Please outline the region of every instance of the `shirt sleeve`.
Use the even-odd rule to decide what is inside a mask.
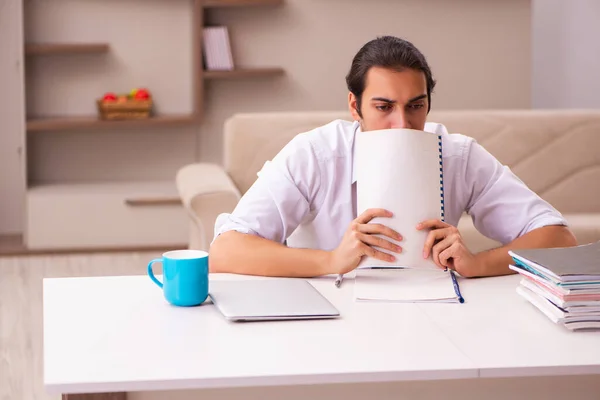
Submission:
[[[566,221],[559,212],[530,189],[512,172],[508,166],[503,165],[492,155],[474,140],[467,147],[466,161],[464,174],[466,187],[464,192],[468,194],[466,213],[471,215],[475,227],[482,234],[503,244],[503,245],[535,229],[550,225],[567,225]]]
[[[320,172],[319,165],[308,139],[302,133],[290,141],[271,161],[266,163],[259,173],[256,181],[241,198],[232,213],[219,214],[215,222],[214,238],[223,233],[232,230],[248,234],[252,234],[281,243],[285,242],[288,237],[299,225],[311,210],[312,200],[320,184]]]

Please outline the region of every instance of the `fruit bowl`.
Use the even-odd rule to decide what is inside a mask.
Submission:
[[[108,120],[146,119],[151,116],[153,101],[149,91],[145,89],[133,89],[129,94],[117,94],[110,92],[106,93],[102,98],[96,100],[100,119]]]

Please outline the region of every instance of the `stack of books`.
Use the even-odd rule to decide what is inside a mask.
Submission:
[[[600,242],[566,248],[532,249],[508,251],[515,264],[509,267],[520,274],[522,278],[516,291],[542,312],[555,323],[562,325],[571,330],[579,330],[600,329]]]

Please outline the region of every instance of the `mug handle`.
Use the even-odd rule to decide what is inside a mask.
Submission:
[[[150,261],[148,265],[147,270],[149,276],[151,280],[155,283],[161,288],[163,288],[163,283],[158,280],[154,275],[152,268],[152,265],[157,262],[162,262],[163,260],[162,258],[158,258]]]

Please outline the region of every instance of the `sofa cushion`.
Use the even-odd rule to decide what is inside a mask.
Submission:
[[[567,221],[576,238],[579,245],[600,241],[600,213],[572,213],[570,214],[563,214]]]
[[[533,190],[563,213],[587,213],[600,212],[600,133],[600,111],[556,110],[454,110],[450,111],[431,111],[427,121],[443,123],[451,133],[460,133],[474,138],[501,162],[507,165]],[[237,114],[225,122],[224,165],[226,171],[242,194],[251,186],[265,162],[271,159],[295,136],[337,119],[351,120],[350,112],[346,111],[331,112],[286,112]]]
[[[240,191],[241,193],[245,193],[257,178],[257,173],[264,165],[266,161],[270,160],[295,136],[301,133],[309,131],[337,119],[352,120],[349,112],[288,112],[282,113],[237,114],[226,121],[224,127],[224,168]]]
[[[451,133],[461,133],[474,138],[502,163],[509,166],[516,175],[533,190],[563,213],[581,213],[600,212],[600,150],[600,110],[505,110],[483,111],[450,111],[432,112],[427,119],[444,124]]]

